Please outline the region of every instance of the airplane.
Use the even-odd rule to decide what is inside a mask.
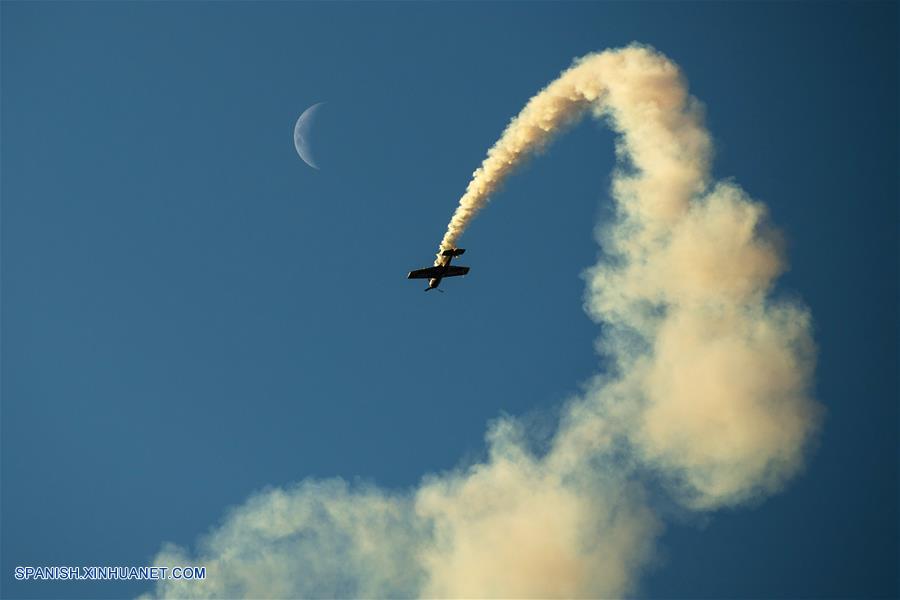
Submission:
[[[429,279],[428,287],[424,291],[428,291],[433,289],[437,289],[443,277],[465,276],[469,271],[469,267],[459,266],[451,266],[450,263],[454,257],[461,255],[466,251],[463,248],[443,250],[440,255],[439,264],[435,266],[412,271],[408,275],[408,279]]]

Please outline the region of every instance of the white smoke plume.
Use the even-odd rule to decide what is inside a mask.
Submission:
[[[649,47],[636,45],[583,57],[535,97],[510,124],[470,182],[440,247],[453,248],[468,223],[519,164],[588,111],[607,120],[618,134],[618,166],[612,186],[617,215],[599,237],[605,255],[587,274],[586,311],[605,325],[598,346],[613,367],[593,380],[583,395],[567,404],[547,449],[538,452],[517,419],[500,419],[488,431],[488,459],[450,472],[426,476],[418,487],[398,494],[336,481],[305,482],[293,488],[266,490],[235,510],[190,553],[176,546],[166,546],[155,559],[156,565],[205,564],[209,575],[204,582],[161,581],[153,594],[162,597],[518,597],[619,597],[633,591],[642,568],[649,563],[662,524],[641,482],[646,475],[665,481],[673,497],[688,509],[699,511],[735,505],[773,493],[798,471],[819,420],[819,406],[808,396],[814,363],[809,314],[801,305],[771,299],[772,282],[785,269],[778,236],[766,223],[766,210],[732,183],[710,184],[711,145],[698,102],[689,96],[678,66]]]

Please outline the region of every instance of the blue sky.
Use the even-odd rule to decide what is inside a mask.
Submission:
[[[549,414],[603,366],[592,348],[599,329],[582,311],[583,271],[597,260],[593,225],[608,212],[614,136],[599,124],[585,121],[511,179],[463,238],[470,276],[445,283],[447,294],[425,294],[404,273],[428,263],[472,171],[522,103],[580,55],[637,41],[651,44],[680,64],[705,110],[716,147],[715,176],[734,179],[770,208],[773,222],[784,231],[790,266],[776,293],[803,299],[812,312],[818,353],[815,396],[827,409],[823,428],[805,471],[781,493],[756,506],[669,520],[655,565],[640,579],[642,597],[892,597],[898,594],[898,491],[897,5],[893,3],[487,3],[2,3],[0,114],[2,227],[2,456],[0,592],[4,597],[123,597],[147,590],[143,583],[15,582],[14,565],[148,564],[165,541],[189,546],[255,491],[312,477],[359,478],[395,490],[483,452],[485,424],[500,414]],[[292,124],[305,107],[326,100],[318,130],[320,172],[303,165],[292,148]]]

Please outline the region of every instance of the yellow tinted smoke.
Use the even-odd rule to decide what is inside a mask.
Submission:
[[[567,125],[577,120],[590,108],[597,115],[610,114],[613,118],[616,129],[625,134],[619,149],[622,154],[646,171],[639,178],[620,177],[615,184],[617,197],[628,198],[628,211],[641,213],[650,220],[674,217],[692,195],[700,190],[706,179],[710,141],[700,121],[696,103],[688,96],[676,66],[661,55],[643,47],[632,46],[624,49],[604,52],[584,57],[529,101],[519,115],[513,119],[473,176],[452,217],[440,246],[440,250],[455,247],[458,239],[471,220],[510,174],[526,159],[549,142]]]
[[[733,184],[710,185],[711,141],[702,121],[702,107],[689,95],[677,65],[648,47],[634,46],[585,56],[533,98],[511,122],[471,180],[452,217],[440,248],[454,247],[468,224],[513,170],[557,133],[589,111],[607,119],[618,133],[617,152],[620,163],[611,186],[618,215],[604,227],[600,241],[607,256],[588,272],[587,311],[606,326],[601,346],[617,367],[582,400],[595,408],[583,412],[614,424],[644,462],[663,470],[677,486],[683,500],[696,508],[732,504],[776,487],[799,468],[808,437],[817,425],[819,410],[807,395],[813,362],[808,313],[801,306],[768,298],[774,280],[784,269],[778,237],[766,223],[766,210]],[[593,429],[591,422],[581,422],[576,430]],[[567,431],[561,430],[558,441],[564,444]]]
[[[599,235],[604,257],[586,273],[585,309],[604,326],[598,346],[611,366],[563,409],[556,433],[538,451],[518,420],[502,418],[489,429],[487,459],[450,472],[426,476],[417,488],[396,495],[369,487],[351,488],[340,482],[306,482],[291,489],[265,491],[235,511],[202,542],[194,560],[178,547],[166,547],[155,559],[160,566],[193,562],[209,565],[210,577],[203,583],[163,581],[155,592],[173,597],[619,597],[633,589],[641,568],[648,563],[661,525],[640,482],[649,470],[688,509],[705,510],[734,505],[775,491],[801,467],[805,449],[818,421],[818,408],[808,395],[814,360],[808,312],[800,305],[770,298],[774,280],[784,269],[780,239],[766,223],[766,211],[732,183],[711,185],[709,171],[711,147],[699,104],[689,96],[677,66],[646,46],[633,46],[583,57],[530,101],[505,130],[471,180],[440,244],[441,250],[454,247],[467,225],[516,167],[585,113],[607,119],[617,133],[618,166],[612,182],[616,216]]]

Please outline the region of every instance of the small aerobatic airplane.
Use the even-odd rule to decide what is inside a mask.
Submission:
[[[411,271],[408,275],[408,279],[429,279],[429,284],[425,291],[438,288],[443,277],[447,277],[462,276],[468,273],[470,267],[456,266],[451,266],[450,263],[454,257],[461,255],[465,252],[465,249],[449,249],[441,252],[439,264],[432,267]]]

